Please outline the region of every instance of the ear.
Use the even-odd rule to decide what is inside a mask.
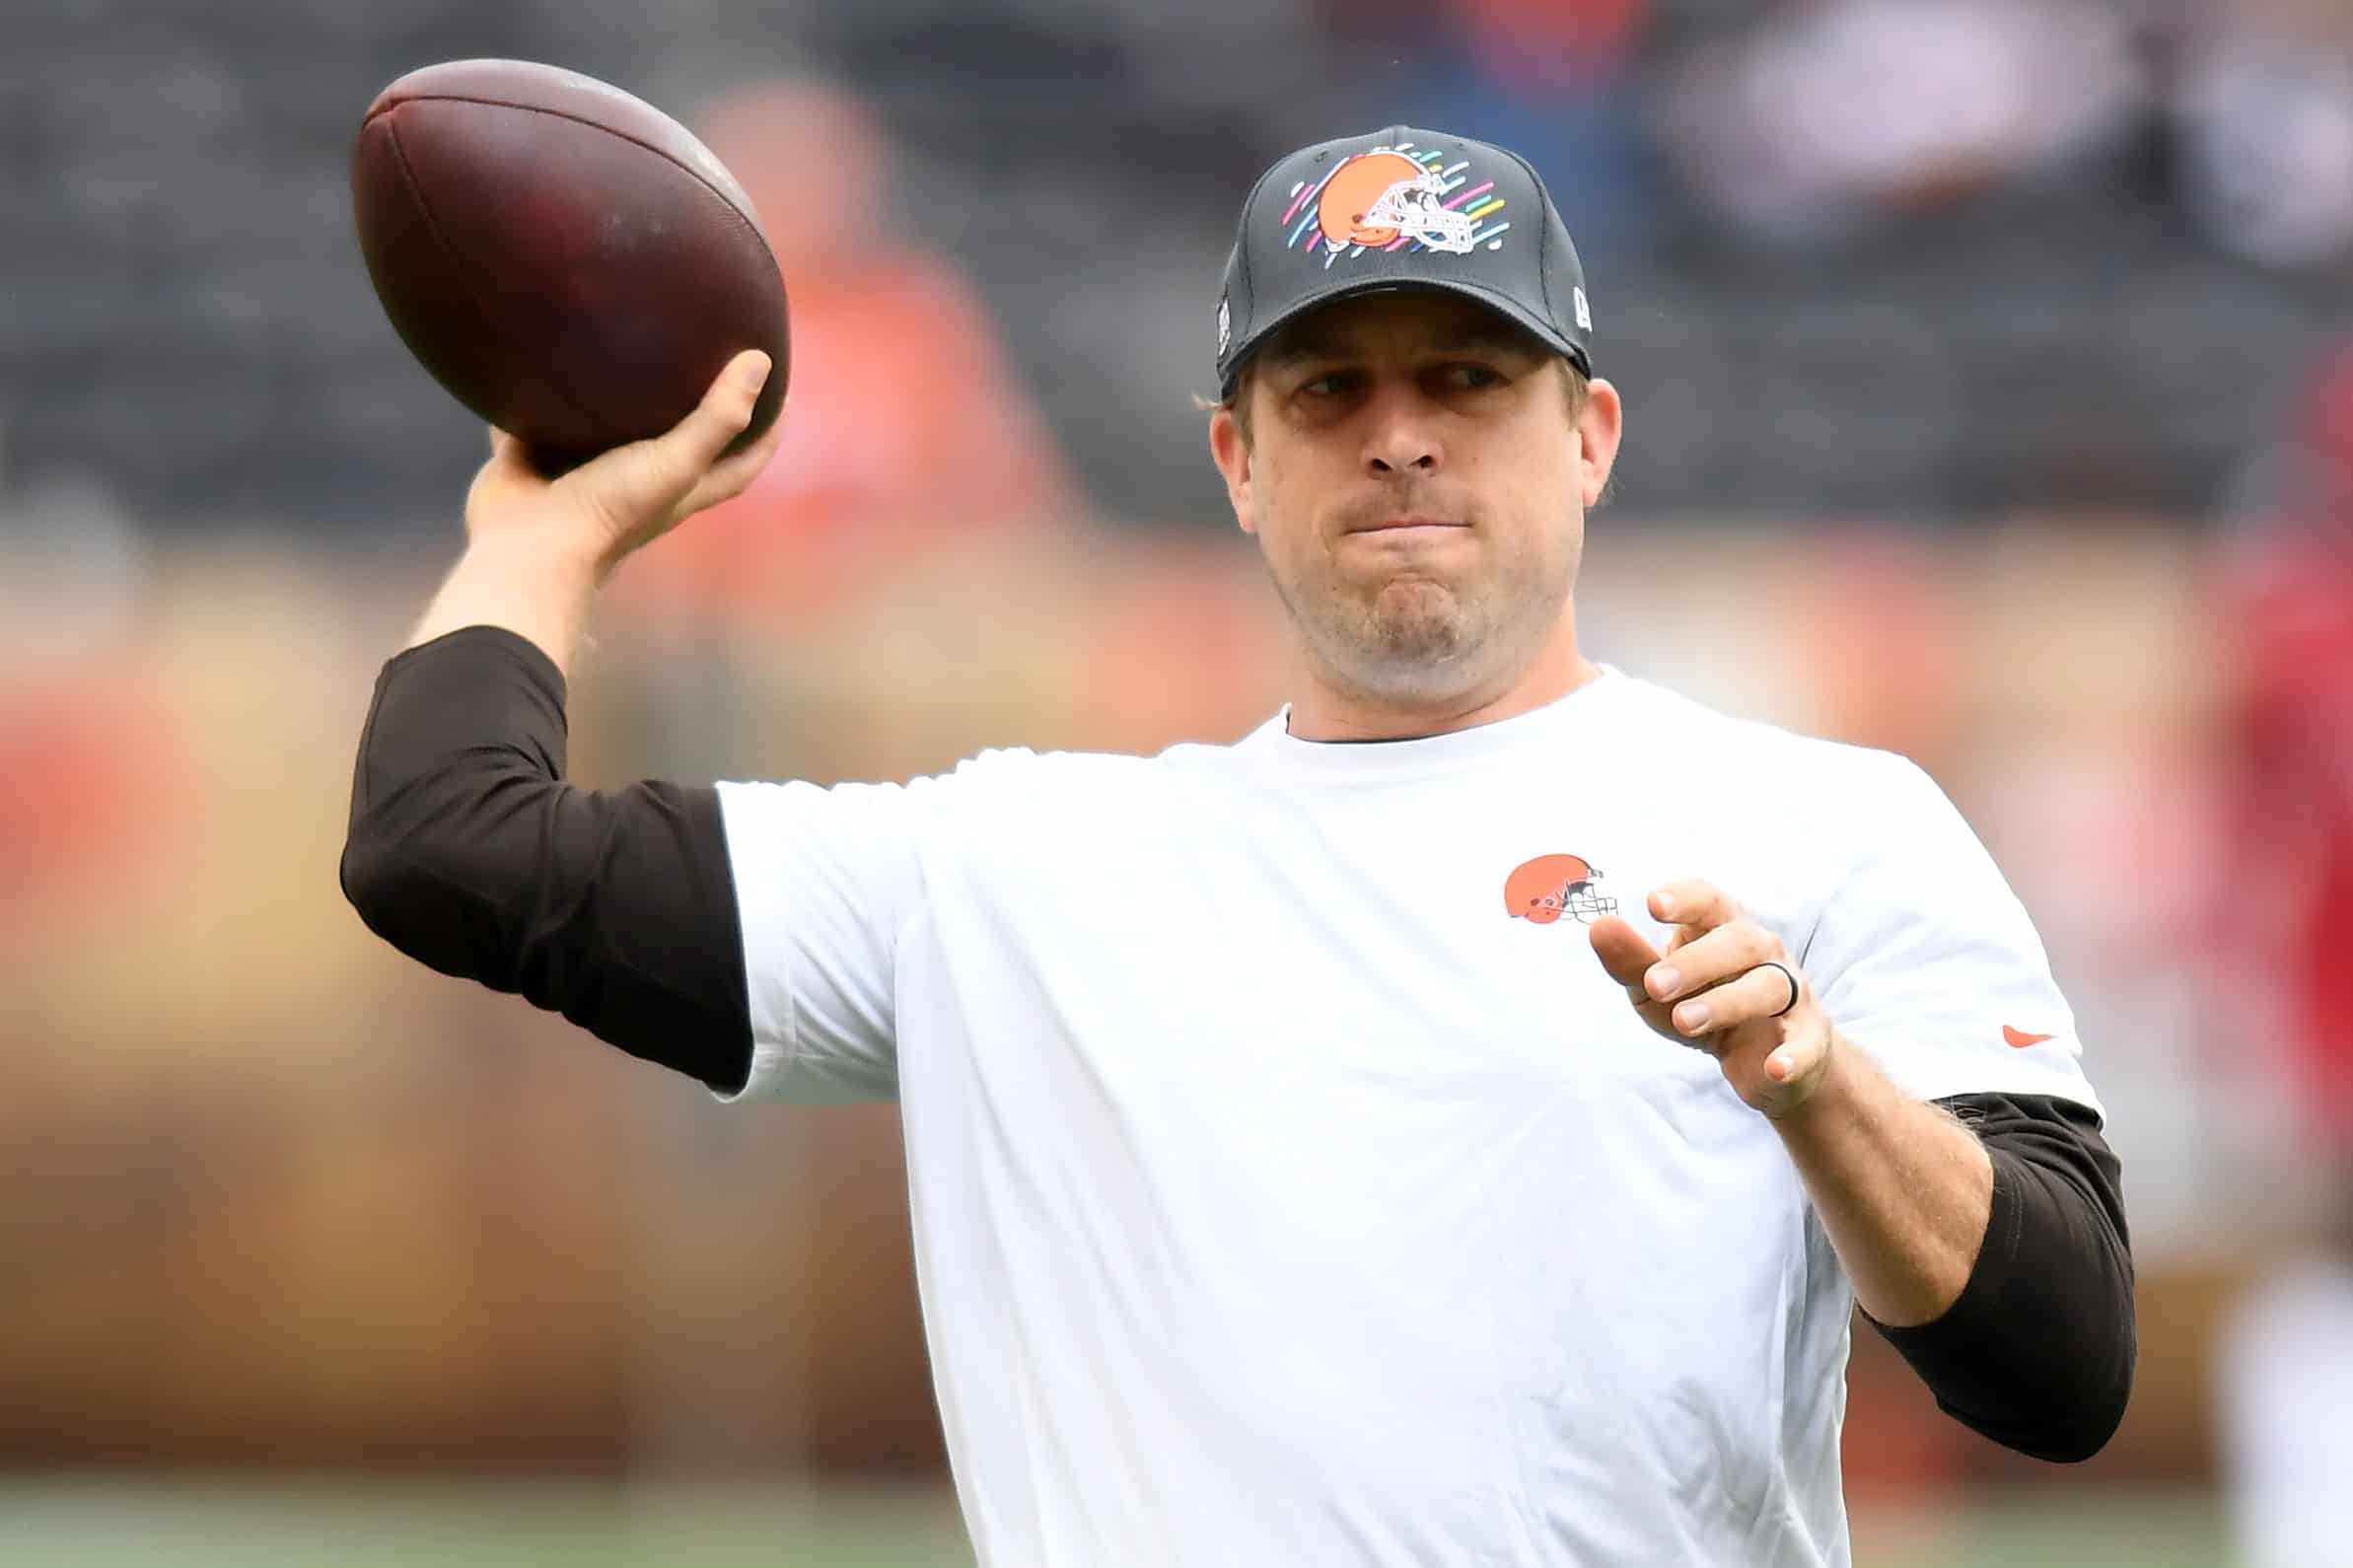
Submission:
[[[1255,534],[1254,512],[1251,505],[1252,452],[1232,409],[1220,407],[1212,411],[1209,423],[1209,440],[1212,457],[1224,479],[1238,524],[1245,533]]]
[[[1582,445],[1583,504],[1588,511],[1599,504],[1612,470],[1622,436],[1622,402],[1612,383],[1597,379],[1589,385],[1587,400],[1576,422]]]

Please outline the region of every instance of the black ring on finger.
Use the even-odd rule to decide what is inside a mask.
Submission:
[[[1796,1006],[1801,996],[1801,987],[1797,977],[1787,965],[1776,961],[1767,961],[1756,967],[1772,967],[1781,971],[1790,986],[1790,998],[1781,1009],[1769,1016],[1777,1018],[1785,1015]]]

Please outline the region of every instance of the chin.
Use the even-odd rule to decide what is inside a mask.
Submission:
[[[1292,597],[1277,580],[1277,590],[1313,660],[1333,683],[1375,702],[1406,708],[1444,704],[1479,687],[1493,669],[1492,627],[1473,603],[1466,605],[1455,587],[1417,574],[1385,582],[1376,588],[1347,593],[1331,582],[1320,592]]]
[[[1458,619],[1425,618],[1411,621],[1387,620],[1369,629],[1370,635],[1349,645],[1343,662],[1351,681],[1368,695],[1392,702],[1419,703],[1447,699],[1479,683],[1482,646]]]
[[[1389,585],[1381,591],[1370,607],[1365,642],[1393,658],[1436,660],[1457,655],[1476,639],[1468,614],[1452,590],[1436,583],[1415,581]]]

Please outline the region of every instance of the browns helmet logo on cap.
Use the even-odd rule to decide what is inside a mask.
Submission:
[[[1447,165],[1441,151],[1405,145],[1377,148],[1343,158],[1319,182],[1296,184],[1281,221],[1292,226],[1285,249],[1303,246],[1307,254],[1321,253],[1326,267],[1340,255],[1413,249],[1466,254],[1481,245],[1497,249],[1510,223],[1486,221],[1507,204],[1492,193],[1494,181],[1473,182],[1467,160]]]
[[[1472,248],[1473,223],[1462,213],[1437,204],[1446,189],[1436,171],[1416,163],[1398,151],[1381,150],[1348,159],[1325,183],[1318,202],[1319,221],[1327,244],[1387,248],[1404,236],[1433,249],[1465,253]]]

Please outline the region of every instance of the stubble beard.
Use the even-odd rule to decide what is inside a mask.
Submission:
[[[1510,674],[1500,667],[1526,663],[1566,601],[1570,572],[1549,561],[1509,562],[1504,580],[1462,584],[1417,575],[1395,576],[1365,588],[1334,577],[1289,586],[1273,573],[1275,589],[1304,643],[1307,656],[1332,684],[1361,698],[1399,706],[1450,700]]]

